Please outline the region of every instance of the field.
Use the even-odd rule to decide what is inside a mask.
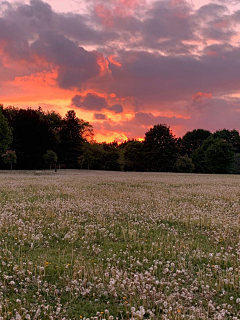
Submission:
[[[182,174],[104,172],[94,171],[67,170],[55,172],[0,172],[0,320],[49,319],[187,319],[240,319],[240,177],[227,175],[204,175]]]

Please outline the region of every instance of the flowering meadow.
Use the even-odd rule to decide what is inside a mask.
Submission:
[[[232,175],[209,175],[154,173],[135,173],[70,170],[61,170],[55,173],[50,171],[26,172],[0,172],[0,320],[49,319],[115,319],[218,319],[240,319],[240,177]]]

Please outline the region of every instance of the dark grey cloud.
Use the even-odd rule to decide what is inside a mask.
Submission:
[[[89,45],[104,45],[109,42],[119,38],[117,32],[104,31],[96,25],[90,16],[85,16],[78,14],[70,14],[57,13],[53,11],[50,5],[40,0],[31,0],[29,4],[23,4],[19,2],[12,6],[9,2],[1,2],[0,13],[0,43],[5,56],[10,60],[9,65],[16,63],[14,67],[9,66],[9,72],[15,69],[16,76],[24,76],[36,72],[46,71],[53,68],[58,70],[58,76],[57,81],[59,86],[67,89],[76,87],[83,90],[85,84],[88,80],[98,76],[101,72],[99,60],[104,60],[103,53],[86,49],[82,46]],[[19,70],[25,62],[25,65],[19,73]],[[16,64],[20,62],[19,66],[16,69]]]
[[[108,105],[106,99],[97,95],[98,94],[91,93],[89,93],[85,96],[83,96],[77,95],[72,98],[72,105],[78,108],[91,111],[100,111],[103,109],[107,109],[108,107]]]
[[[49,4],[40,0],[31,0],[29,4],[24,4],[18,3],[20,5],[12,7],[9,3],[9,7],[5,5],[5,10],[2,9],[4,18],[10,24],[17,26],[25,35],[29,39],[34,39],[35,36],[42,32],[47,31],[58,32],[79,42],[80,45],[87,44],[102,44],[118,38],[118,34],[109,31],[97,30],[91,18],[83,15],[70,13],[58,13],[54,12]]]
[[[222,5],[213,3],[208,3],[210,4],[204,5],[197,10],[194,15],[195,19],[202,20],[206,22],[207,21],[214,19],[219,18],[223,16],[227,13],[229,12],[227,6]]]
[[[118,60],[122,62],[122,67],[111,65],[112,75],[111,79],[98,83],[98,87],[102,90],[108,90],[109,93],[113,92],[119,97],[134,96],[136,100],[140,101],[144,104],[154,102],[157,109],[161,110],[161,102],[172,101],[186,100],[197,92],[209,92],[214,94],[233,93],[239,91],[240,75],[240,48],[225,44],[226,45],[214,45],[206,47],[201,56],[182,55],[178,56],[165,56],[160,54],[141,51],[118,51]]]
[[[123,106],[120,104],[114,104],[116,105],[112,105],[111,107],[108,107],[108,110],[114,112],[116,114],[124,112],[123,111]]]
[[[77,41],[82,45],[86,44],[91,45],[89,44],[96,45],[101,45],[106,44],[119,38],[118,34],[108,30],[104,31],[98,30],[89,26],[89,20],[81,15],[73,14],[58,14],[54,13],[55,30],[56,30],[64,34],[69,37],[73,38]]]
[[[99,113],[95,113],[94,118],[97,120],[107,120],[107,116],[105,114]]]
[[[236,30],[234,30],[233,25],[233,20],[227,6],[211,3],[203,6],[195,13],[195,17],[198,22],[200,27],[199,29],[199,33],[205,40],[210,39],[214,39],[218,41],[230,41],[232,36],[236,34]]]
[[[24,34],[15,24],[11,24],[3,18],[0,18],[0,41],[2,42],[2,46],[4,53],[8,55],[11,59],[19,60],[24,59],[29,59],[30,57],[29,46]]]
[[[146,37],[152,36],[156,39],[167,38],[179,40],[190,40],[196,37],[194,36],[195,28],[195,23],[192,16],[192,9],[188,2],[183,1],[178,5],[174,5],[169,1],[158,1],[154,3],[152,8],[147,12],[148,18],[144,20],[143,25],[143,29]]]
[[[34,42],[31,47],[34,53],[38,56],[44,59],[48,62],[59,68],[58,71],[58,77],[57,79],[60,87],[64,88],[81,87],[85,82],[93,77],[95,77],[100,73],[100,69],[98,63],[98,56],[97,52],[91,51],[93,52],[86,51],[84,48],[80,47],[74,42],[63,35],[50,32],[46,32],[39,35],[39,39]]]

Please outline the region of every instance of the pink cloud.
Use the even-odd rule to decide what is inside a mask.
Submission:
[[[98,17],[100,18],[103,25],[108,28],[111,27],[113,27],[114,23],[112,11],[105,6],[106,5],[101,4],[97,4],[95,7],[95,11]]]
[[[63,109],[72,106],[88,117],[99,129],[111,138],[111,129],[119,137],[131,137],[143,135],[148,127],[159,122],[166,122],[179,135],[190,129],[204,126],[209,129],[234,126],[239,130],[239,113],[240,107],[239,98],[233,100],[229,97],[239,94],[240,72],[240,51],[237,40],[240,12],[231,12],[228,8],[229,1],[221,1],[207,4],[195,10],[190,1],[180,0],[165,1],[125,0],[90,0],[86,3],[91,4],[85,14],[55,12],[49,4],[40,0],[34,0],[26,4],[19,2],[12,5],[4,1],[4,10],[0,7],[1,14],[0,23],[0,85],[2,102],[26,105],[41,102],[45,105]],[[97,126],[98,119],[102,125]]]
[[[202,101],[204,99],[212,99],[212,95],[213,94],[209,93],[198,92],[196,93],[192,96],[192,100],[195,101]]]

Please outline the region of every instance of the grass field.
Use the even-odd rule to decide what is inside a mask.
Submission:
[[[240,319],[240,176],[148,173],[134,173],[67,170],[55,172],[0,172],[0,319],[127,319]]]

